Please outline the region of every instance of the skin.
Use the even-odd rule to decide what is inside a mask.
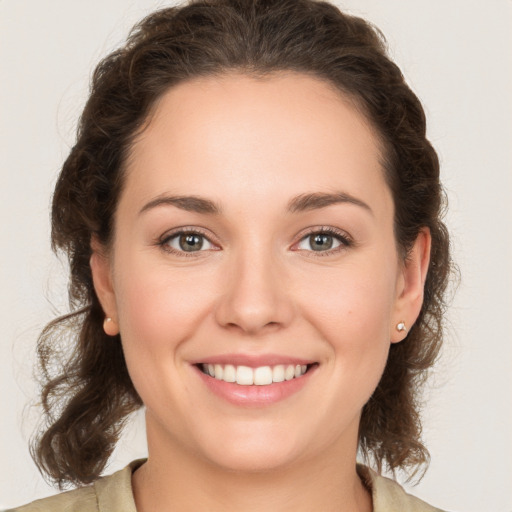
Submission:
[[[349,100],[324,82],[308,76],[282,72],[260,80],[240,73],[197,79],[173,87],[160,99],[144,131],[135,141],[127,164],[125,184],[116,214],[114,244],[107,250],[93,240],[92,269],[95,287],[109,322],[104,326],[109,335],[120,333],[130,375],[145,405],[149,459],[132,477],[137,510],[262,510],[304,510],[371,511],[371,498],[356,473],[357,436],[361,410],[381,378],[391,343],[401,342],[407,334],[396,329],[397,322],[414,323],[421,307],[431,239],[427,230],[419,234],[408,260],[400,261],[393,233],[394,202],[383,175],[378,137]],[[226,353],[250,355],[273,354],[307,359],[318,364],[304,387],[282,401],[255,407],[237,406],[210,392],[191,363]],[[286,210],[291,199],[302,194],[342,192],[367,206],[345,201],[293,213]],[[155,198],[192,195],[216,202],[222,211],[217,215],[188,211],[171,204],[155,204]],[[173,229],[200,229],[206,236],[200,251],[171,253],[168,246],[180,251],[179,238],[167,239]],[[326,227],[337,230],[344,239],[328,238],[333,248],[314,251],[309,231],[322,232]]]

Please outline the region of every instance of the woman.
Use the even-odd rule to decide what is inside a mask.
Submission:
[[[303,510],[340,511],[435,510],[376,473],[385,468],[415,472],[429,460],[421,441],[418,396],[426,371],[432,366],[441,344],[443,297],[450,268],[448,237],[440,216],[443,198],[436,153],[426,138],[423,108],[385,52],[380,36],[365,21],[345,15],[329,4],[302,0],[208,0],[156,12],[139,24],[125,46],[99,63],[81,121],[77,141],[65,163],[54,194],[52,242],[70,257],[72,313],[51,323],[42,334],[39,347],[40,362],[48,378],[42,397],[49,424],[32,447],[38,467],[57,483],[94,484],[17,509],[22,510]],[[112,476],[98,480],[129,414],[145,405],[149,457]],[[56,339],[70,326],[76,331],[75,352],[55,376],[49,371]],[[356,463],[357,451],[377,472]]]

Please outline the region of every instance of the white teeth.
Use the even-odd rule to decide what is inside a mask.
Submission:
[[[216,379],[231,383],[235,382],[239,385],[254,385],[263,386],[290,380],[300,377],[306,373],[307,369],[307,365],[290,365],[263,366],[255,368],[244,366],[213,364],[202,364],[201,367],[204,373]]]
[[[273,382],[283,382],[285,379],[285,370],[284,365],[278,365],[273,368],[272,373],[272,378]]]
[[[237,384],[242,385],[252,385],[254,382],[254,372],[252,368],[244,366],[238,366],[236,370],[236,380]]]
[[[254,370],[254,385],[267,385],[273,383],[273,375],[272,370],[270,366],[266,366],[262,367],[259,367]]]
[[[226,365],[224,368],[223,376],[223,380],[231,383],[236,382],[236,370],[235,366],[231,365]]]
[[[217,363],[214,367],[215,371],[214,378],[222,380],[223,378],[223,376],[224,370],[222,366],[218,364]]]

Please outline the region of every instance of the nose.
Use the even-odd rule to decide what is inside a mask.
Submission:
[[[294,310],[291,289],[285,269],[277,263],[276,258],[262,250],[257,255],[254,251],[234,256],[229,263],[228,273],[222,287],[223,292],[216,308],[216,320],[221,326],[255,336],[287,326],[292,321]]]

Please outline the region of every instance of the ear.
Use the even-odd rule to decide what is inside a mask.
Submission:
[[[430,229],[424,227],[419,233],[409,253],[403,262],[401,272],[397,284],[397,293],[391,330],[390,337],[392,343],[396,343],[401,341],[407,336],[407,332],[415,322],[420,312],[423,302],[424,292],[424,288],[430,261],[431,239]],[[400,331],[400,323],[403,323],[405,328]]]
[[[91,244],[92,254],[90,260],[90,264],[94,288],[105,314],[104,328],[106,335],[114,336],[119,333],[116,301],[112,278],[111,265],[110,259],[104,247],[94,235],[91,239]]]

